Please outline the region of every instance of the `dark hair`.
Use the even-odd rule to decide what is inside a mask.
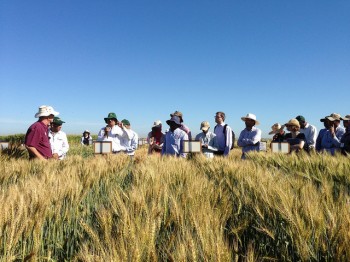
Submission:
[[[220,111],[215,113],[217,114],[215,115],[220,115],[220,116],[223,120],[224,122],[225,120],[225,113]]]

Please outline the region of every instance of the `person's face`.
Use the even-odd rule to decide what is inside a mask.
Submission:
[[[300,127],[301,128],[305,128],[306,124],[306,122],[304,121],[299,121]]]
[[[222,114],[216,114],[215,117],[215,122],[219,124],[223,123],[223,119],[221,115]]]
[[[291,132],[292,130],[292,126],[290,125],[286,125],[286,127],[287,131]]]
[[[108,126],[112,127],[116,125],[117,121],[114,119],[109,119],[105,122],[109,125]]]
[[[54,124],[56,123],[51,123],[51,131],[55,132],[56,133],[60,131],[62,127],[62,125]]]
[[[343,120],[343,124],[346,129],[348,126],[350,126],[350,121],[349,123],[350,120]]]
[[[324,124],[325,128],[328,129],[333,126],[333,123],[335,122],[328,120],[330,119],[325,119]]]
[[[171,121],[172,122],[169,122],[170,129],[173,131],[179,127],[175,122]]]
[[[251,119],[247,118],[245,120],[245,125],[247,129],[251,129],[255,124],[255,121]]]

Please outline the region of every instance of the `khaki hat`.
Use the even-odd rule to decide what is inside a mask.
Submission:
[[[171,117],[176,116],[178,116],[180,118],[180,122],[183,122],[183,114],[179,111],[175,111],[174,113],[170,114]]]
[[[203,121],[201,124],[200,129],[203,131],[207,131],[210,127],[210,125],[208,121]]]
[[[253,114],[249,113],[244,117],[242,117],[240,118],[244,121],[247,119],[251,119],[255,121],[255,125],[259,125],[261,123],[255,118],[257,117]]]
[[[300,125],[298,120],[296,119],[290,119],[288,123],[285,124],[285,126],[296,126],[300,128]]]
[[[269,135],[275,134],[280,130],[282,126],[278,123],[276,123],[272,126],[271,127],[272,131],[269,132]]]
[[[326,122],[325,121],[327,118],[328,120],[334,122],[332,121],[338,120],[334,118],[331,116],[327,116],[319,120],[322,122]]]
[[[339,118],[342,120],[350,120],[350,115],[347,115],[344,117]]]
[[[337,113],[333,113],[329,116],[335,119],[336,120],[340,120],[341,119],[341,115]]]

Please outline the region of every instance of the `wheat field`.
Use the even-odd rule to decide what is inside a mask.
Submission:
[[[240,159],[241,151],[235,148],[228,158],[207,159],[201,155],[194,155],[185,160],[168,157],[148,156],[146,147],[139,148],[133,161],[126,155],[93,156],[92,149],[75,143],[71,145],[68,157],[62,161],[28,161],[25,154],[0,154],[0,200],[2,207],[0,218],[0,261],[350,261],[350,163],[349,158],[341,156],[333,157],[326,155],[283,155],[267,153],[251,153],[245,161]]]

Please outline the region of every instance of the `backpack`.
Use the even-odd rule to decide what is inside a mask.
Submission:
[[[232,136],[232,144],[230,149],[231,151],[234,147],[235,141],[235,134],[231,128]],[[226,130],[227,124],[225,124],[224,127],[223,132],[225,136],[226,134]],[[214,134],[215,132],[216,125],[214,128]]]

